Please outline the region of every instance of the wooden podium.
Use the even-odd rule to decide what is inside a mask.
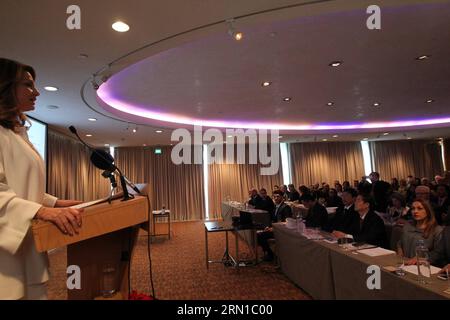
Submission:
[[[136,196],[135,199],[125,201],[115,200],[110,204],[106,202],[85,208],[82,217],[82,224],[78,235],[71,236],[63,234],[53,223],[36,220],[32,222],[32,229],[37,250],[43,252],[60,247],[67,246],[67,265],[78,265],[81,270],[81,289],[68,290],[68,300],[89,300],[101,297],[104,278],[104,267],[112,265],[114,270],[113,275],[117,292],[113,298],[128,299],[128,268],[140,227],[150,230],[148,225],[149,221],[148,201],[146,197]]]

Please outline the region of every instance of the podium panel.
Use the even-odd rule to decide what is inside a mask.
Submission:
[[[118,296],[126,299],[128,295],[128,268],[138,234],[140,226],[148,227],[148,203],[146,198],[140,196],[128,201],[115,200],[111,203],[101,203],[84,209],[82,216],[83,221],[78,235],[71,236],[64,234],[52,223],[39,220],[32,221],[32,230],[38,252],[42,252],[61,247],[67,246],[67,265],[76,265],[80,267],[81,273],[81,289],[68,290],[68,299],[92,299],[100,297],[106,286],[113,286]],[[112,270],[109,275],[105,274],[106,267]]]

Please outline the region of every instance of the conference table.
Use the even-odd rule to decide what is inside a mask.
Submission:
[[[354,251],[345,250],[336,243],[327,242],[327,240],[312,240],[299,233],[294,229],[288,229],[285,223],[275,223],[273,227],[276,243],[276,251],[283,273],[298,286],[316,299],[446,299],[450,299],[450,291],[444,292],[449,289],[449,281],[442,281],[433,274],[426,285],[417,280],[418,276],[408,272],[403,276],[399,276],[384,267],[395,267],[398,260],[395,253],[386,255],[372,257],[365,254]],[[372,275],[373,271],[368,273],[368,266],[378,266],[380,270],[380,289],[370,290],[367,285],[368,278]],[[327,238],[331,235],[324,233],[320,233]]]

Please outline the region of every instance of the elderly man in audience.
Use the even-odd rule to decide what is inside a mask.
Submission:
[[[352,234],[354,241],[366,243],[377,246],[387,248],[387,236],[383,220],[373,211],[373,200],[368,194],[361,194],[357,196],[355,203],[355,209],[358,213],[360,217],[359,226],[358,230]],[[347,236],[346,233],[339,231],[334,231],[333,234],[338,238],[342,238]]]
[[[306,224],[305,222],[306,227],[313,228],[321,228],[326,230],[328,223],[328,213],[325,207],[319,203],[313,195],[309,193],[302,195],[301,199],[302,203],[308,210],[306,218]]]
[[[416,253],[415,251],[418,240],[423,240],[426,246],[430,252],[436,249],[437,245],[441,238],[443,228],[437,224],[434,214],[429,202],[419,199],[413,201],[411,210],[413,217],[412,221],[404,225],[403,230],[402,237],[398,244],[398,254],[408,258],[413,258],[407,262],[413,265],[416,261],[415,257]]]
[[[442,267],[441,273],[447,272],[450,273],[450,226],[446,226],[442,232],[441,240],[437,243],[436,247],[430,254],[430,263],[435,266]]]
[[[327,231],[331,232],[336,230],[348,234],[355,234],[359,231],[360,223],[359,225],[360,218],[359,214],[355,210],[354,205],[357,195],[357,190],[350,188],[343,191],[342,195],[343,205],[338,208],[334,217],[330,221],[328,226]]]
[[[292,213],[291,209],[288,205],[284,203],[284,198],[283,194],[280,189],[274,192],[275,209],[273,213],[272,220],[274,222],[284,222],[287,217],[291,217]],[[258,233],[257,238],[258,243],[262,248],[265,254],[264,259],[265,261],[269,261],[273,260],[274,256],[272,251],[270,248],[268,241],[269,239],[274,238],[272,227],[268,227],[262,232]]]

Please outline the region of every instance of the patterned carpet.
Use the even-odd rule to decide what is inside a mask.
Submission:
[[[237,269],[226,267],[221,264],[210,264],[209,271],[205,267],[205,242],[203,221],[195,222],[181,222],[172,224],[172,236],[170,240],[162,236],[155,238],[152,242],[151,251],[153,263],[153,278],[156,297],[162,300],[206,300],[211,299],[224,300],[269,299],[273,300],[288,299],[311,299],[305,293],[291,282],[271,263],[262,263],[255,267],[249,267]],[[150,294],[149,274],[147,250],[147,232],[142,232],[139,237],[132,262],[132,289],[143,293]],[[67,299],[65,286],[66,250],[60,249],[50,254],[51,273],[52,277],[48,284],[48,293],[49,299]],[[225,234],[220,232],[209,234],[209,249],[210,259],[217,260],[222,257],[224,250]],[[245,258],[249,253],[246,244],[241,241],[240,246],[242,253],[241,258]],[[166,232],[166,224],[157,224],[157,234]],[[230,235],[230,249],[234,247],[234,236]],[[234,255],[234,248],[230,252]]]

